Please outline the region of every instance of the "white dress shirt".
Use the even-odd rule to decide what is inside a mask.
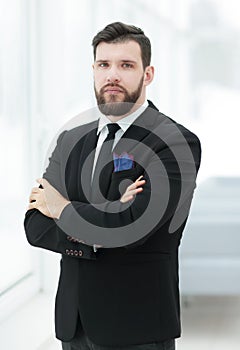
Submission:
[[[144,104],[139,107],[136,111],[116,122],[120,127],[120,129],[116,132],[114,141],[113,145],[113,149],[115,147],[117,143],[130,126],[144,111],[148,106],[147,100],[146,102],[145,100]],[[92,172],[92,178],[94,177],[93,176],[97,160],[102,145],[108,134],[108,131],[107,124],[112,123],[112,121],[108,119],[106,115],[101,114],[99,121],[97,133],[99,136],[96,148]]]

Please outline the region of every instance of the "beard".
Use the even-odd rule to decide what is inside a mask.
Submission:
[[[109,115],[114,116],[121,116],[127,114],[131,110],[141,94],[143,85],[143,81],[144,77],[142,77],[136,90],[131,93],[129,93],[126,89],[119,85],[114,83],[108,84],[101,88],[99,92],[97,91],[95,85],[94,88],[95,94],[99,110],[103,114],[107,116]],[[118,87],[123,95],[122,101],[117,101],[118,96],[113,94],[109,95],[108,102],[104,94],[104,92],[107,87]]]

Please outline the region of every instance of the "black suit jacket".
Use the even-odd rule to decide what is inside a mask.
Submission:
[[[56,337],[64,341],[70,341],[74,336],[78,323],[93,342],[105,346],[122,346],[158,342],[180,336],[180,318],[178,276],[178,249],[188,214],[195,186],[196,175],[200,164],[201,149],[199,140],[193,133],[158,111],[150,101],[149,106],[127,131],[117,145],[115,151],[119,154],[125,151],[134,155],[134,168],[113,173],[109,183],[105,184],[105,195],[107,199],[99,210],[94,207],[89,199],[92,191],[91,186],[90,175],[97,139],[96,131],[97,121],[61,133],[44,177],[58,190],[72,202],[64,210],[59,220],[55,221],[43,215],[37,210],[29,210],[26,214],[24,225],[29,244],[62,254],[60,279],[56,299],[55,315]],[[126,182],[122,189],[118,186],[123,179],[134,180],[143,174],[146,181],[143,192],[130,203],[121,204],[119,200],[126,187]],[[100,244],[104,246],[95,252],[92,247],[94,243]],[[92,230],[83,224],[82,218],[96,228]],[[85,244],[73,241],[71,236],[85,241]],[[96,230],[102,231],[96,243]],[[108,213],[112,204],[115,211]],[[122,226],[120,231],[113,231]]]

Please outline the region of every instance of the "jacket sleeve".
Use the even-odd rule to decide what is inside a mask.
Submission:
[[[24,226],[28,242],[33,246],[43,248],[51,251],[78,258],[91,259],[96,259],[96,255],[93,251],[92,247],[78,242],[61,230],[61,229],[55,220],[44,215],[36,209],[31,209],[26,212],[24,222]],[[50,159],[50,162],[44,177],[53,177],[52,173],[54,170],[54,176],[55,182],[53,185],[63,194],[64,191],[61,188],[60,156],[62,139],[65,132],[63,132],[58,139],[57,145]]]

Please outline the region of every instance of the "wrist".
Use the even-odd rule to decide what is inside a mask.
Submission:
[[[58,207],[55,214],[55,218],[58,219],[59,219],[64,209],[67,205],[71,203],[71,202],[67,200],[63,200],[65,201],[62,201],[60,205]]]

